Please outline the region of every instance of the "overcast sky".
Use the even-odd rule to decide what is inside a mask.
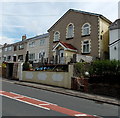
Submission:
[[[28,39],[29,38],[40,34],[46,33],[49,28],[68,10],[71,9],[81,10],[96,13],[101,14],[103,15],[113,22],[114,21],[118,18],[118,1],[120,0],[92,0],[94,1],[88,0],[19,0],[2,0],[0,3],[0,44],[9,43],[13,43],[21,40],[22,35],[26,34]]]

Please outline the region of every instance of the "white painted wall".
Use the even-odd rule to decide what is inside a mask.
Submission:
[[[109,46],[110,56],[110,60],[117,59],[115,60],[120,60],[120,41],[117,42]],[[110,33],[110,40],[109,44],[110,44],[118,40],[119,38],[120,40],[120,29],[114,29],[116,30],[111,30]]]
[[[109,44],[110,44],[119,39],[120,39],[120,29],[114,29],[116,30],[111,30],[110,33],[110,40]]]
[[[120,60],[120,41],[119,39],[118,46],[118,60]]]
[[[39,60],[39,53],[44,51],[45,53],[45,58],[48,58],[49,46],[49,35],[48,37],[36,39],[34,40],[35,41],[35,46],[34,47],[30,47],[29,45],[30,41],[31,43],[33,40],[29,40],[27,44],[27,51],[29,51],[29,55],[31,53],[35,53],[35,60]],[[44,45],[40,45],[40,40],[41,40],[44,39],[45,40],[45,44]]]
[[[120,39],[120,29],[118,29],[118,39]]]
[[[118,42],[116,43],[115,44],[110,46],[110,60],[116,59],[117,61],[119,57],[118,58],[118,53],[120,50],[119,51],[120,48],[118,48]]]

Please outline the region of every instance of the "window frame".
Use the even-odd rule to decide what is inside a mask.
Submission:
[[[81,49],[82,47],[81,53],[83,54],[87,54],[91,53],[91,40],[90,39],[86,39],[86,40],[81,41],[82,44]],[[85,51],[85,46],[88,48],[88,51]],[[89,42],[87,43],[85,44],[85,42]],[[88,46],[89,47],[87,47],[87,46]]]
[[[10,54],[8,57],[7,55],[7,61],[10,61],[12,57]]]
[[[74,24],[73,23],[69,23],[67,26],[66,31],[66,39],[72,39],[74,36]],[[70,28],[70,24],[72,26],[72,30]],[[72,35],[71,33],[72,32]]]
[[[4,50],[5,50],[6,53],[8,50],[8,48],[6,46]]]
[[[9,46],[8,49],[8,51],[12,51],[12,46]]]
[[[35,53],[30,53],[29,56],[29,60],[35,60]],[[32,58],[31,59],[31,57],[32,57]]]
[[[40,39],[39,45],[42,46],[46,45],[45,44],[45,39]]]
[[[82,27],[82,36],[87,36],[91,34],[91,27],[90,23],[84,23]],[[85,27],[85,25],[88,25],[88,27]],[[87,32],[87,33],[86,34],[86,32]]]
[[[23,55],[18,55],[18,59],[21,61],[23,61]],[[21,59],[21,57],[22,57],[22,58]]]
[[[60,41],[60,32],[59,31],[55,31],[54,36],[53,42],[54,41],[55,42]],[[55,37],[59,38],[58,39],[57,41]],[[58,33],[57,35],[56,37],[56,33]]]
[[[17,51],[17,45],[14,45],[13,49],[14,47],[14,51]]]
[[[35,41],[31,41],[30,43],[29,41],[29,47],[35,47]]]
[[[39,57],[37,58],[41,59],[43,57],[44,59],[46,55],[45,51],[40,51],[39,53]]]
[[[24,44],[19,44],[19,50],[25,49],[24,48]]]

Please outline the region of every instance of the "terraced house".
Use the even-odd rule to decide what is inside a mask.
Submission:
[[[40,35],[27,39],[28,44],[27,42],[27,50],[29,53],[29,61],[32,61],[34,63],[40,62],[43,63],[48,62],[48,58],[49,46],[49,34],[48,33]]]
[[[5,44],[2,49],[3,54],[2,52],[3,61],[12,62],[21,62],[19,61],[24,62],[25,61],[25,57],[27,52],[27,43],[26,36],[22,36],[22,41],[16,42],[18,43],[9,44]]]
[[[0,44],[0,65],[2,62],[2,49],[3,45]]]
[[[44,34],[33,37],[27,39],[25,34],[23,37],[22,35],[22,41],[16,43],[10,44],[5,44],[2,49],[3,53],[3,61],[12,62],[24,62],[25,60],[25,58],[28,50],[29,54],[29,61],[33,63],[41,62],[42,63],[48,62],[49,42],[49,34],[47,33],[45,34]]]
[[[49,58],[51,62],[53,61],[56,63],[67,63],[71,61],[75,57],[77,61],[81,61],[81,60],[85,61],[89,61],[97,59],[107,59],[109,54],[109,46],[108,48],[109,42],[109,34],[108,30],[111,23],[111,21],[107,19],[107,18],[100,14],[92,13],[78,10],[70,9],[48,30],[50,36],[49,53]]]

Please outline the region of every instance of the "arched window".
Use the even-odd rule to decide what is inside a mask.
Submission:
[[[59,41],[60,39],[60,32],[56,31],[54,34],[54,41]]]
[[[89,35],[91,32],[91,28],[89,23],[85,23],[82,27],[82,35],[84,36],[85,35]]]
[[[73,38],[74,36],[74,26],[71,22],[67,27],[66,36],[66,38]]]

